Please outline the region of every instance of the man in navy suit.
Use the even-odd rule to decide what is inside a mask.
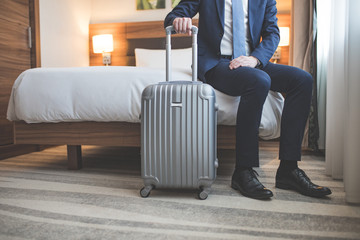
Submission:
[[[199,22],[198,49],[199,63],[198,70],[200,80],[209,84],[219,91],[232,96],[242,96],[238,107],[236,129],[236,164],[231,184],[232,188],[238,190],[245,196],[258,199],[267,199],[273,196],[272,191],[264,187],[258,179],[257,174],[253,168],[259,166],[258,131],[261,118],[263,105],[269,90],[286,93],[286,97],[281,122],[281,131],[279,157],[280,163],[276,176],[276,188],[295,190],[304,195],[315,197],[321,197],[331,194],[330,189],[313,184],[304,171],[298,168],[297,161],[301,161],[301,145],[311,102],[313,80],[310,74],[298,68],[269,62],[278,45],[280,38],[276,15],[277,11],[275,0],[182,0],[165,18],[164,26],[173,25],[177,33],[186,33],[191,34],[192,17],[199,13]]]

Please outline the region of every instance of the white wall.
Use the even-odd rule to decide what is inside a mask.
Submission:
[[[89,66],[89,45],[88,47],[89,24],[94,23],[129,22],[136,21],[144,21],[163,20],[167,14],[171,9],[171,0],[166,0],[166,9],[136,11],[136,0],[40,0],[40,23],[41,67],[70,67]]]
[[[68,67],[89,66],[89,58],[88,54],[89,48],[88,43],[89,25],[91,14],[91,0],[40,0],[39,8],[40,12],[40,24],[41,58],[41,67]]]
[[[166,0],[166,9],[148,10],[141,10],[143,11],[136,10],[136,0],[92,0],[93,6],[92,14],[90,23],[101,23],[124,22],[131,22],[148,21],[163,20],[167,14],[172,10],[171,4],[172,0]],[[291,7],[291,0],[277,0],[278,11],[281,13],[290,13]]]
[[[166,9],[146,10],[136,10],[136,0],[92,0],[93,5],[92,14],[90,23],[101,23],[124,22],[129,22],[150,21],[163,20],[167,14],[171,11],[171,0],[166,0]]]

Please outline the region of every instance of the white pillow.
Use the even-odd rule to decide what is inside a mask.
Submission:
[[[136,48],[135,51],[136,67],[148,67],[165,69],[166,63],[166,50],[158,49],[154,50],[150,49],[144,49]],[[186,49],[175,49],[171,51],[172,61],[172,68],[174,69],[191,70],[192,60],[192,48],[188,48]]]

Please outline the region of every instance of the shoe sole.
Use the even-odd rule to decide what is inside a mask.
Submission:
[[[329,193],[320,193],[316,194],[309,193],[305,191],[304,191],[296,186],[291,184],[282,182],[280,181],[276,181],[275,187],[280,189],[289,190],[293,190],[303,195],[313,197],[319,198],[324,197],[331,194],[331,192]]]
[[[265,196],[257,196],[250,194],[246,192],[238,185],[234,183],[231,183],[231,187],[235,190],[237,190],[243,195],[247,197],[261,200],[270,199],[272,196],[273,198],[273,196],[272,192],[271,195]]]

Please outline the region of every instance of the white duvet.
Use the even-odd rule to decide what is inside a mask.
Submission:
[[[139,117],[141,110],[141,92],[148,85],[157,83],[165,80],[165,74],[163,70],[159,69],[136,67],[113,67],[54,68],[40,68],[27,70],[20,75],[14,83],[8,107],[7,118],[11,121],[23,120],[28,123],[55,122],[92,121],[106,122],[115,121],[140,122]],[[270,92],[264,105],[259,135],[265,139],[279,138],[280,130],[280,121],[283,104],[283,97],[278,93]],[[237,108],[241,97],[232,97],[216,91],[217,102],[219,106],[218,124],[225,125],[235,125]],[[191,80],[191,71],[175,70],[173,74],[173,80]]]

